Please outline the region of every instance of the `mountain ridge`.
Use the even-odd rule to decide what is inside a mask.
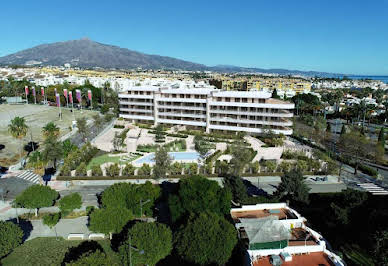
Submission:
[[[338,76],[339,74],[315,71],[311,71],[291,70],[278,68],[274,69],[253,68],[228,65],[223,65],[209,66],[167,56],[148,54],[109,44],[105,44],[93,41],[87,38],[82,38],[77,40],[72,40],[38,45],[15,53],[0,57],[0,64],[5,65],[43,65],[62,66],[67,63],[82,68],[92,68],[96,67],[108,69],[132,69],[140,67],[144,69],[162,69],[181,70],[204,71],[250,73],[269,73],[285,75],[330,76]]]

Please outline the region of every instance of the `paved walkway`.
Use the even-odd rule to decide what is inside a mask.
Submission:
[[[88,217],[84,216],[86,217],[81,217],[73,219],[61,219],[55,227],[51,229],[47,226],[43,224],[42,220],[32,220],[31,223],[33,227],[27,240],[30,240],[39,237],[56,237],[55,230],[56,230],[58,236],[61,236],[66,239],[69,234],[76,233],[89,234],[90,232],[87,226],[88,221]]]

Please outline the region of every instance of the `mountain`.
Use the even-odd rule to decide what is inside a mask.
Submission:
[[[218,65],[213,67],[165,56],[144,54],[143,53],[116,46],[99,43],[86,38],[40,45],[19,52],[2,57],[0,57],[0,65],[43,65],[62,66],[68,62],[72,66],[76,66],[84,68],[91,68],[96,67],[108,69],[110,68],[123,69],[131,69],[140,67],[144,69],[174,69],[200,71],[230,72],[247,73],[271,73],[285,75],[327,76],[335,76],[338,74],[310,71],[304,71],[281,69],[270,69],[252,68],[224,65]]]

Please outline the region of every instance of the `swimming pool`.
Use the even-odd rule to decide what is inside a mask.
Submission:
[[[199,156],[200,155],[196,152],[169,152],[168,154],[172,157],[174,161],[185,161],[185,160],[189,161],[193,161],[198,160]],[[138,159],[139,160],[137,160],[133,162],[139,164],[148,163],[154,163],[153,158],[154,160],[154,153],[152,153],[145,156]]]

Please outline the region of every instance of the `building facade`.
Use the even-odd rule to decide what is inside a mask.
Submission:
[[[187,88],[161,87],[150,86],[136,86],[130,88],[119,94],[120,116],[132,122],[175,125],[181,125],[204,128],[208,133],[214,130],[227,131],[238,131],[251,133],[254,134],[261,133],[271,129],[274,133],[288,135],[292,134],[292,121],[294,104],[271,98],[271,93],[255,91],[226,91],[213,88],[215,87]]]

